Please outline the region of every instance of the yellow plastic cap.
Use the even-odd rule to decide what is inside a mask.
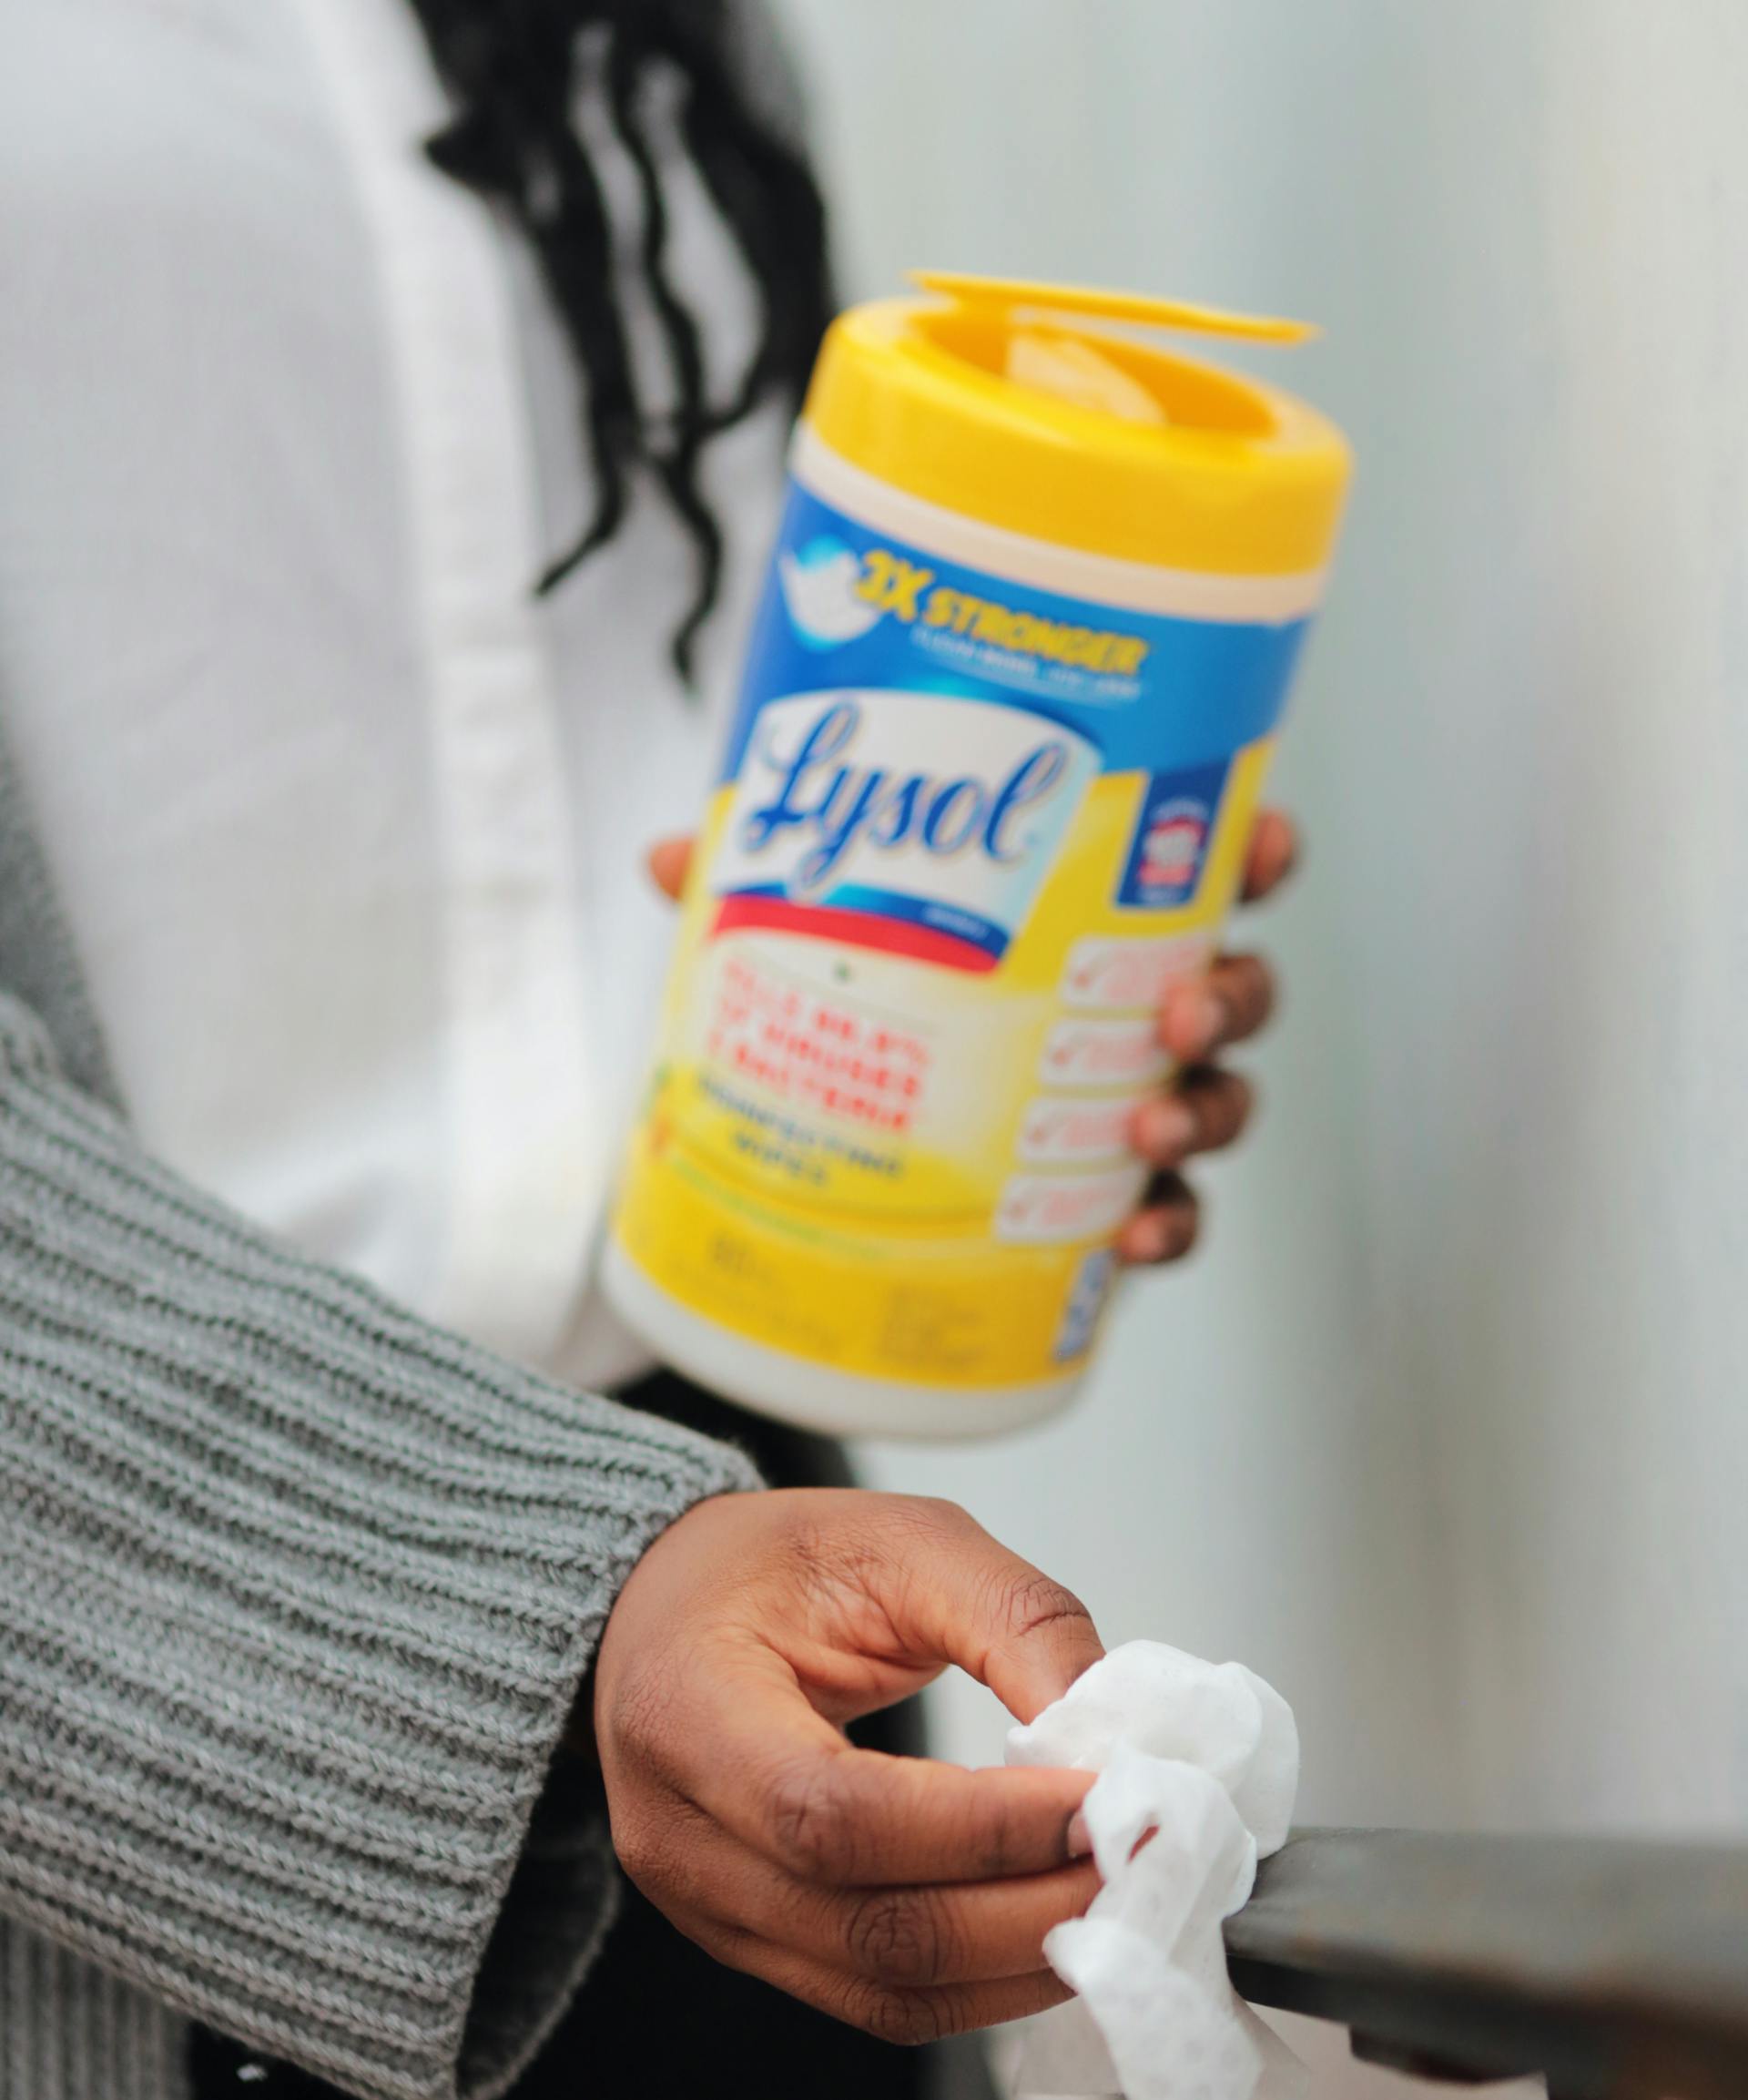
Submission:
[[[920,271],[923,297],[873,301],[847,311],[828,331],[804,413],[817,437],[850,464],[940,507],[1049,543],[1135,563],[1227,574],[1293,574],[1324,568],[1332,552],[1351,462],[1336,425],[1291,394],[1135,340],[1126,329],[1166,330],[1285,345],[1314,332],[1300,322],[1231,314],[1123,293]]]

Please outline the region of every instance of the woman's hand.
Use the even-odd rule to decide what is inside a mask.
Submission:
[[[1116,1243],[1119,1253],[1131,1263],[1153,1265],[1183,1258],[1194,1246],[1199,1224],[1197,1198],[1178,1171],[1190,1157],[1227,1147],[1244,1132],[1255,1100],[1251,1083],[1216,1063],[1221,1052],[1253,1036],[1267,1024],[1275,1004],[1275,974],[1266,960],[1253,953],[1222,953],[1204,978],[1184,980],[1168,989],[1159,1006],[1158,1038],[1180,1066],[1170,1085],[1137,1108],[1130,1131],[1135,1149],[1156,1171],[1143,1205],[1125,1223]],[[1292,820],[1280,810],[1265,810],[1257,815],[1247,852],[1240,901],[1255,902],[1272,894],[1291,873],[1299,850]]]
[[[593,1712],[615,1848],[628,1875],[674,1924],[718,1959],[884,2039],[912,2044],[1034,2013],[1069,1995],[1042,1961],[1045,1932],[1088,1905],[1099,1884],[1075,1819],[1091,1774],[1038,1769],[968,1769],[852,1748],[843,1724],[915,1692],[952,1662],[980,1678],[1023,1721],[1051,1704],[1103,1651],[1081,1604],[946,1503],[850,1490],[739,1493],[700,1504],[662,1534],[635,1566],[609,1616],[597,1659]]]
[[[1137,1109],[1130,1132],[1134,1148],[1155,1171],[1146,1198],[1123,1227],[1115,1244],[1123,1259],[1133,1264],[1159,1264],[1183,1258],[1194,1244],[1199,1220],[1197,1199],[1180,1171],[1187,1159],[1235,1143],[1249,1121],[1255,1097],[1251,1083],[1218,1064],[1221,1052],[1255,1035],[1268,1021],[1275,1001],[1275,975],[1265,959],[1251,953],[1222,953],[1204,977],[1175,984],[1162,999],[1157,1022],[1160,1042],[1181,1066],[1173,1082]],[[1285,812],[1266,809],[1257,815],[1247,852],[1240,901],[1254,902],[1271,895],[1291,872],[1299,851],[1296,829]],[[652,848],[648,863],[656,884],[670,897],[679,897],[694,847],[691,838],[672,838]]]

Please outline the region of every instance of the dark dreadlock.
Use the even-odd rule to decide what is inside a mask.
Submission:
[[[544,280],[586,377],[586,438],[596,493],[594,514],[574,545],[550,564],[537,587],[548,592],[615,534],[625,511],[628,476],[640,462],[651,468],[697,551],[697,587],[672,643],[675,665],[689,681],[694,644],[718,596],[723,553],[722,530],[699,488],[698,467],[706,441],[747,416],[773,388],[798,402],[831,308],[822,202],[803,158],[752,109],[731,65],[724,0],[412,0],[457,113],[426,148],[439,169],[510,210],[534,248]],[[649,75],[665,64],[680,80],[679,133],[688,154],[757,280],[763,315],[757,350],[732,397],[715,406],[707,399],[698,325],[667,275],[667,207],[643,106]],[[642,213],[641,262],[672,365],[678,401],[672,416],[650,417],[640,404],[614,282],[611,227],[600,180],[571,117],[585,40],[591,61],[600,63],[611,119],[640,180]]]

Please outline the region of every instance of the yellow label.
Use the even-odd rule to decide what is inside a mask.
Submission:
[[[783,932],[715,933],[722,908],[708,874],[735,794],[716,796],[685,913],[658,1056],[627,1160],[615,1229],[635,1265],[689,1310],[756,1341],[840,1371],[938,1384],[1005,1387],[1062,1375],[1092,1350],[1116,1228],[1142,1196],[1146,1177],[1127,1147],[1133,1108],[1170,1076],[1154,1023],[1166,984],[1204,968],[1235,885],[1272,744],[1265,739],[1240,753],[1229,776],[1197,893],[1188,909],[1154,913],[1119,910],[1111,902],[1144,785],[1133,775],[1096,780],[1034,909],[994,975],[981,978]]]
[[[617,1249],[658,1293],[696,1319],[830,1372],[971,1394],[1061,1382],[1088,1356],[1116,1267],[1113,1245],[1148,1178],[1129,1141],[1135,1108],[1170,1078],[1157,1021],[1166,987],[1205,968],[1234,894],[1305,619],[1173,617],[1066,596],[895,542],[798,484],[793,488],[726,759],[695,861],[657,1051],[614,1221]]]

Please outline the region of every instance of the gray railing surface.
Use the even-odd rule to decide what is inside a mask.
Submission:
[[[1260,1870],[1253,1901],[1225,1923],[1232,1980],[1246,1999],[1346,2024],[1357,2056],[1462,2084],[1542,2073],[1553,2100],[1748,2100],[1748,1847],[1609,1840],[1304,1830]]]

